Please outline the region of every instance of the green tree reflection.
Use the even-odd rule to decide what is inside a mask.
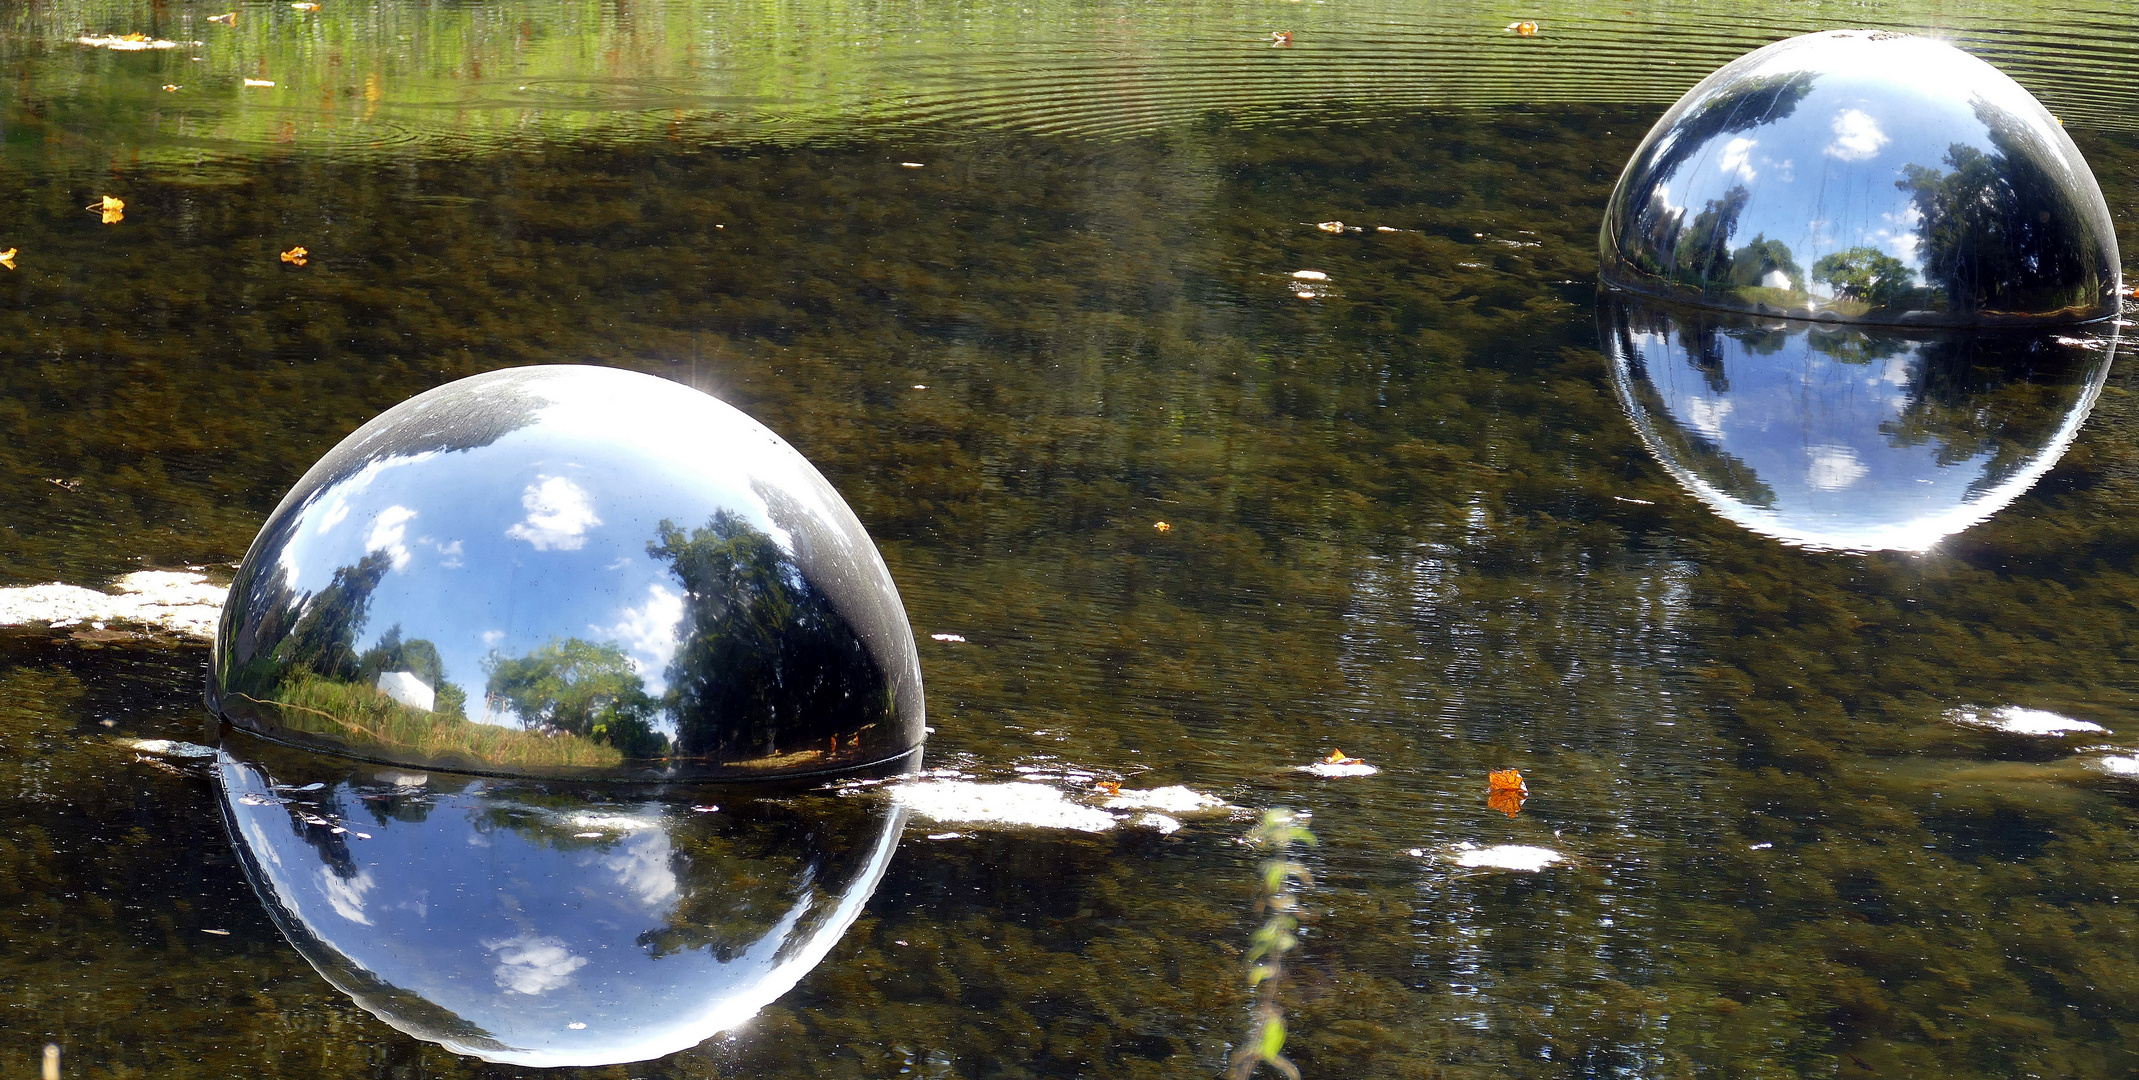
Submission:
[[[1812,280],[1832,284],[1837,295],[1878,308],[1893,306],[1905,296],[1915,276],[1906,264],[1874,247],[1859,246],[1825,255],[1812,266]]]
[[[649,758],[666,755],[669,740],[651,726],[659,704],[646,691],[641,677],[621,646],[611,642],[595,643],[574,637],[554,640],[520,657],[506,657],[494,651],[482,663],[488,678],[485,695],[491,702],[508,704],[527,727],[553,734],[576,735],[614,747],[628,757]]]
[[[863,643],[822,592],[806,580],[792,558],[774,539],[736,515],[720,510],[703,527],[687,533],[665,518],[648,553],[669,565],[685,591],[685,637],[667,671],[668,701],[678,724],[677,752],[685,758],[710,757],[732,762],[800,754],[838,755],[863,730],[892,718],[892,688]]]

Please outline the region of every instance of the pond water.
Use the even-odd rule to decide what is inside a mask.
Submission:
[[[1677,325],[1598,306],[1595,230],[1618,169],[1664,106],[1730,56],[1804,30],[1860,24],[1944,35],[2004,68],[2060,116],[2101,179],[2126,254],[2139,250],[2136,5],[1604,4],[1186,3],[606,2],[225,4],[59,0],[0,11],[0,251],[0,556],[0,584],[104,586],[144,568],[228,574],[284,491],[341,436],[407,396],[485,369],[559,361],[627,366],[711,391],[782,434],[825,472],[878,541],[921,642],[933,768],[967,781],[1043,783],[1089,811],[1097,781],[1207,792],[1238,811],[1092,829],[940,824],[871,790],[792,797],[733,827],[682,807],[573,818],[542,793],[411,785],[332,764],[186,757],[215,738],[200,700],[208,649],[191,639],[24,626],[0,638],[0,1069],[26,1074],[49,1041],[69,1076],[568,1076],[447,1051],[306,931],[349,910],[261,901],[262,853],[314,851],[349,884],[370,840],[451,892],[450,844],[501,843],[484,867],[655,867],[642,972],[748,961],[767,926],[791,935],[724,1035],[584,1076],[1214,1076],[1249,1029],[1258,852],[1240,842],[1261,807],[1309,813],[1301,932],[1282,993],[1289,1056],[1309,1077],[2127,1076],[2139,1067],[2139,389],[2101,326],[2037,350],[1948,349]],[[1924,484],[1963,504],[1919,553],[1822,551],[1762,517],[1858,483],[1894,503]],[[310,781],[350,832],[234,848],[226,828]],[[500,988],[538,1002],[559,975],[535,933],[498,944]],[[1487,773],[1515,767],[1529,788],[1517,815],[1488,805]],[[1794,398],[1761,361],[1780,356],[1832,390]],[[1300,768],[1340,748],[1378,771],[1326,777]],[[76,39],[132,32],[174,46],[114,52]]]

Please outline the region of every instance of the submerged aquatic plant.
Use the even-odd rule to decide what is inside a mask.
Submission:
[[[1317,844],[1316,839],[1292,811],[1282,808],[1265,809],[1256,827],[1247,835],[1248,842],[1270,854],[1260,865],[1255,911],[1268,917],[1255,934],[1246,956],[1249,983],[1255,992],[1249,1036],[1230,1057],[1227,1075],[1234,1080],[1246,1080],[1263,1064],[1290,1080],[1299,1080],[1299,1070],[1282,1054],[1286,1031],[1280,998],[1285,973],[1284,956],[1297,946],[1298,906],[1295,888],[1311,884],[1311,874],[1305,866],[1290,857],[1294,843]]]

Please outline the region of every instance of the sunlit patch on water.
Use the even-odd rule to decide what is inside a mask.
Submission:
[[[123,576],[114,583],[112,593],[59,583],[0,589],[0,626],[44,625],[56,629],[80,627],[90,631],[103,631],[109,625],[164,631],[205,640],[213,636],[227,588],[210,583],[204,574],[185,571],[140,571]]]
[[[120,743],[136,751],[168,757],[187,758],[213,758],[216,752],[212,748],[188,742],[162,739],[123,739]]]
[[[2099,760],[2100,768],[2113,775],[2125,777],[2139,777],[2139,756],[2127,755],[2114,755],[2105,757]]]
[[[1503,870],[1521,872],[1539,872],[1566,859],[1564,855],[1548,848],[1529,845],[1500,845],[1482,847],[1466,842],[1456,845],[1452,857],[1456,864],[1465,868]]]
[[[2061,735],[2076,732],[2103,732],[2108,729],[2094,723],[2063,716],[2043,710],[2004,706],[1986,713],[1970,708],[1955,709],[1945,714],[1948,720],[1961,725],[1988,729],[2013,734],[2040,736]]]

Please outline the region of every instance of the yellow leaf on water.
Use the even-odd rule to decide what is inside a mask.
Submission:
[[[1172,527],[1169,523],[1162,521],[1153,523],[1155,530],[1160,533],[1165,533],[1170,531]]]
[[[301,246],[295,246],[291,249],[280,253],[281,262],[304,266],[307,262],[308,250]]]
[[[11,247],[0,253],[0,266],[3,266],[12,271],[16,269],[15,258],[17,254],[17,248]]]
[[[1341,233],[1345,231],[1346,227],[1343,221],[1325,221],[1323,222],[1318,222],[1316,227],[1320,230],[1331,233]]]
[[[161,88],[167,92],[174,92],[182,88],[181,86],[176,84],[166,84]]]
[[[1333,765],[1343,765],[1364,764],[1363,759],[1346,756],[1341,749],[1334,748],[1328,755],[1322,759],[1323,763]]]
[[[100,211],[102,224],[115,224],[123,220],[125,203],[117,197],[105,194],[95,203],[88,205],[85,209]]]
[[[1529,20],[1522,20],[1506,25],[1505,30],[1520,36],[1535,36],[1538,32],[1539,28],[1536,22]]]

